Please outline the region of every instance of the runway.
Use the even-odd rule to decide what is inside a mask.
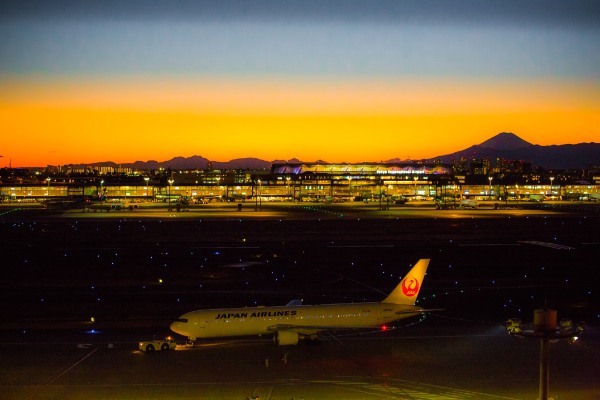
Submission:
[[[258,218],[194,217],[163,219],[86,213],[53,215],[8,213],[1,217],[3,279],[0,283],[3,316],[0,328],[0,399],[245,399],[256,395],[263,399],[533,399],[537,398],[539,344],[537,340],[508,336],[501,324],[512,316],[531,322],[534,309],[546,304],[558,310],[558,316],[587,321],[587,330],[573,346],[562,340],[550,345],[550,393],[560,399],[600,399],[597,372],[600,368],[599,314],[596,269],[600,245],[595,239],[599,220],[597,214],[518,211],[525,214],[460,214],[456,217],[375,217],[354,213],[352,218],[315,218],[313,211],[282,218],[268,214]],[[354,333],[342,332],[323,333],[317,345],[275,346],[268,336],[228,341],[207,341],[194,348],[183,346],[186,338],[176,337],[182,345],[174,352],[150,354],[137,351],[137,341],[169,334],[168,324],[184,312],[201,308],[280,305],[299,297],[307,304],[380,301],[420,257],[432,258],[419,305],[444,310],[429,314],[424,321],[385,332]]]

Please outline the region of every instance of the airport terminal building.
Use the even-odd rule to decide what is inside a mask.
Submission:
[[[524,171],[502,171],[485,168],[479,171],[457,171],[456,165],[435,163],[379,163],[339,164],[318,162],[317,163],[274,163],[269,170],[220,170],[214,169],[131,171],[124,173],[101,173],[97,170],[77,173],[50,173],[46,170],[27,173],[12,171],[12,175],[3,174],[0,189],[2,201],[37,201],[50,198],[105,194],[107,199],[128,199],[132,201],[162,201],[168,198],[184,198],[192,202],[233,201],[246,201],[259,198],[263,201],[323,201],[332,202],[355,201],[369,201],[380,198],[393,201],[432,200],[437,197],[470,198],[478,200],[529,199],[533,196],[567,200],[594,200],[600,191],[600,176],[584,179],[564,173],[545,175]]]

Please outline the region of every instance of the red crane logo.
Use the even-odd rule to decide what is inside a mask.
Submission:
[[[410,297],[414,296],[418,293],[419,289],[419,283],[417,279],[411,277],[404,280],[402,284],[402,291],[405,295]]]

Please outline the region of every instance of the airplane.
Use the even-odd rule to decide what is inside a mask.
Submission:
[[[55,197],[48,199],[44,199],[40,201],[43,206],[47,208],[60,209],[82,208],[85,203],[85,198],[78,196],[63,196],[59,197]]]
[[[104,211],[108,212],[113,211],[129,210],[131,211],[136,210],[140,207],[134,203],[127,204],[121,201],[87,201],[84,205],[84,211],[94,211],[92,212],[100,211]]]
[[[135,203],[127,203],[123,201],[107,200],[105,192],[96,196],[92,197],[86,197],[83,207],[83,212],[89,211],[91,212],[104,211],[108,212],[113,211],[118,211],[127,210],[131,211],[139,209],[139,205]]]
[[[434,310],[426,310],[415,305],[430,259],[420,259],[388,296],[381,302],[310,305],[301,305],[300,300],[293,300],[285,306],[211,309],[192,311],[182,315],[169,326],[172,331],[186,337],[193,342],[202,338],[234,337],[272,334],[275,343],[279,345],[297,345],[300,338],[316,339],[318,332],[328,330],[373,328],[387,330],[388,324]]]
[[[63,209],[82,209],[84,212],[89,211],[104,211],[135,210],[139,209],[139,205],[135,203],[128,203],[121,201],[107,201],[105,195],[97,195],[95,196],[68,196],[51,198],[42,200],[41,202],[46,208]]]

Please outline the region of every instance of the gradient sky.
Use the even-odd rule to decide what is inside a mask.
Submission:
[[[453,152],[484,141],[501,131],[511,131],[531,143],[543,145],[600,141],[600,1],[507,0],[502,2],[477,0],[295,1],[49,1],[2,1],[0,7],[0,166],[39,166],[101,161],[167,160],[175,156],[199,155],[219,162],[247,156],[269,160],[297,158],[306,161],[353,162],[427,158]]]

